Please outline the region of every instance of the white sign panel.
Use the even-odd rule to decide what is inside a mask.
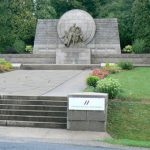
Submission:
[[[69,110],[105,110],[105,98],[91,98],[87,97],[89,98],[83,97],[69,97]]]

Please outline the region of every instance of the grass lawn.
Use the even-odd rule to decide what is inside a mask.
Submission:
[[[150,147],[150,94],[150,67],[141,67],[128,71],[124,71],[116,74],[112,74],[108,76],[118,79],[122,86],[122,91],[119,95],[117,100],[113,100],[109,101],[108,114],[108,120],[107,129],[108,131],[114,139],[108,140],[109,144],[111,142],[115,144],[124,144],[132,146],[135,146]],[[122,140],[124,139],[131,139],[129,140]],[[121,100],[119,99],[123,100],[125,101],[119,101]],[[141,141],[146,141],[144,142],[139,142]],[[135,141],[131,140],[136,140],[136,143]]]
[[[104,141],[114,144],[120,144],[124,145],[133,146],[150,147],[150,93],[150,67],[138,67],[128,71],[123,71],[119,73],[109,75],[109,77],[115,78],[118,79],[122,87],[122,91],[121,92],[115,100],[109,100],[108,108],[107,125],[107,130],[109,134],[114,138],[112,139],[107,139]],[[94,87],[86,87],[88,88],[84,90],[86,91],[94,91]]]
[[[113,138],[120,139],[127,139],[143,141],[150,141],[150,104],[146,104],[139,102],[135,102],[127,101],[129,102],[115,101],[111,101],[113,100],[109,101],[108,109],[107,130]]]
[[[138,67],[134,69],[129,71],[124,71],[116,74],[112,74],[108,76],[118,79],[122,86],[122,90],[123,90],[119,96],[117,96],[121,99],[132,100],[136,100],[145,101],[150,100],[150,67]]]
[[[103,141],[111,144],[117,144],[121,145],[130,146],[141,147],[150,148],[150,142],[148,141],[140,141],[125,139],[118,139],[108,138],[110,139],[106,139]]]

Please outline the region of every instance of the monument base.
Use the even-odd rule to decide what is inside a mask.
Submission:
[[[60,49],[56,49],[56,64],[91,64],[91,54],[90,49],[80,48],[62,48]]]
[[[67,128],[68,130],[81,131],[91,131],[104,132],[106,131],[107,115],[107,110],[108,94],[102,93],[95,93],[89,92],[91,93],[84,92],[86,93],[82,93],[70,94],[68,97],[68,101],[67,120]]]

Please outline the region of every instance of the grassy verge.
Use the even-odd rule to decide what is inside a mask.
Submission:
[[[131,146],[144,147],[150,147],[150,135],[150,67],[138,67],[140,68],[135,68],[132,70],[126,71],[122,71],[118,73],[114,74],[111,74],[107,77],[111,77],[117,79],[118,79],[122,87],[122,91],[118,96],[116,100],[109,100],[108,109],[107,130],[109,133],[114,139],[108,139],[105,141],[114,144],[118,144]],[[84,92],[93,92],[96,90],[92,87],[87,87]]]
[[[150,141],[150,104],[146,104],[139,102],[140,103],[134,102],[124,102],[110,101],[108,107],[108,113],[107,126],[107,130],[113,138],[120,139],[129,139],[133,140]]]
[[[122,86],[122,90],[121,94],[119,94],[118,98],[128,100],[134,101],[132,100],[146,101],[144,100],[149,101],[150,99],[150,67],[140,67],[129,71],[125,71],[115,74],[108,75],[110,76],[110,77],[118,79]]]
[[[106,139],[103,141],[111,144],[116,144],[128,146],[141,147],[150,148],[150,142],[148,141],[138,141],[126,139],[117,139],[110,138]]]
[[[128,71],[124,71],[116,74],[112,74],[108,76],[118,79],[122,86],[122,91],[120,95],[118,95],[119,100],[109,101],[108,114],[108,120],[107,129],[108,131],[114,139],[106,139],[105,141],[112,144],[118,144],[132,146],[141,147],[145,147],[149,148],[150,146],[150,134],[150,77],[150,68],[148,67],[141,67]],[[126,100],[124,101],[119,101],[121,100]]]

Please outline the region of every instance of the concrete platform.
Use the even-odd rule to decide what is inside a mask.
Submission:
[[[17,70],[9,72],[0,74],[0,95],[12,95],[41,96],[43,95],[48,96],[53,96],[51,95],[60,96],[66,96],[70,93],[72,93],[81,92],[86,86],[85,80],[91,71],[89,70]]]

